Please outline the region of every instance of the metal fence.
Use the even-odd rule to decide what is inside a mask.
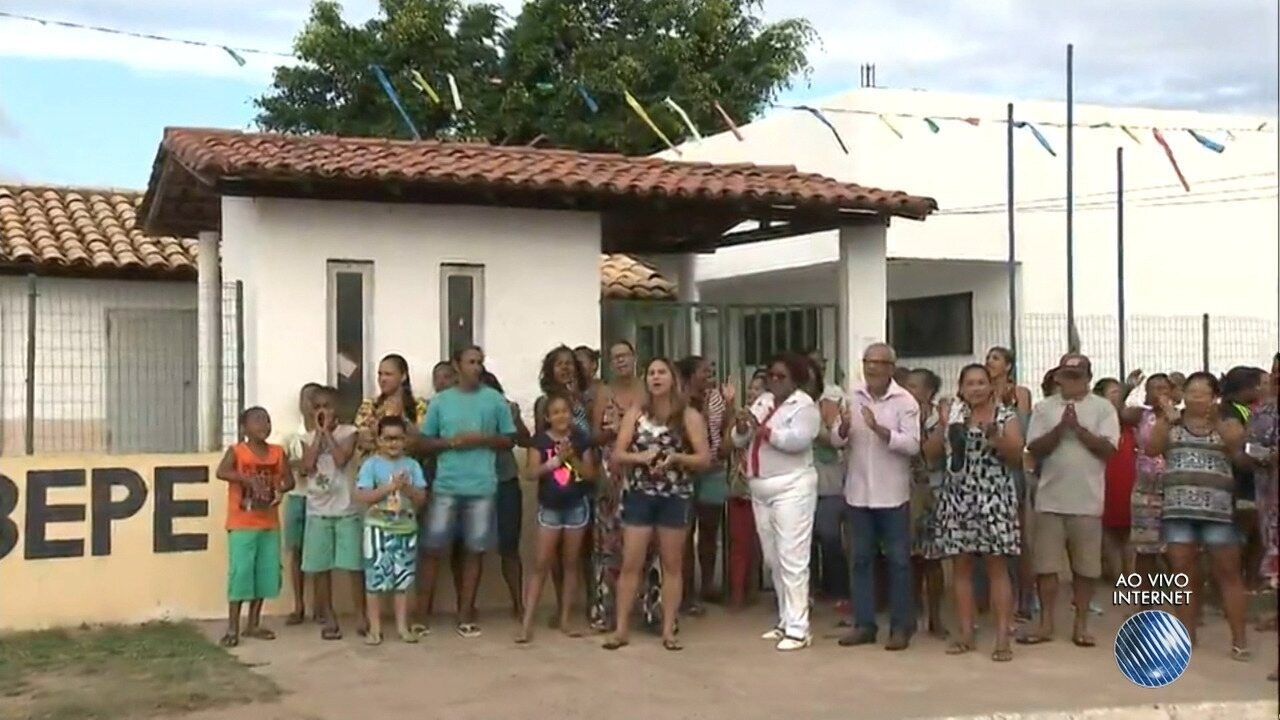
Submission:
[[[1127,318],[1123,356],[1125,372],[1141,368],[1145,373],[1206,370],[1219,374],[1237,365],[1268,367],[1277,347],[1277,323],[1261,318],[1204,315],[1198,316],[1135,316]],[[1018,381],[1037,393],[1044,375],[1068,348],[1069,332],[1065,314],[1028,314],[1019,319],[1016,347]],[[944,391],[952,392],[960,371],[967,363],[983,361],[986,350],[995,345],[1010,347],[1008,315],[974,315],[973,354],[962,356],[902,358],[899,365],[930,368],[942,378]],[[1091,358],[1095,378],[1121,376],[1121,351],[1118,320],[1113,316],[1077,316],[1075,324],[1080,350]]]
[[[197,342],[197,285],[193,282],[0,276],[0,454],[187,452],[197,449],[199,357]],[[224,288],[223,376],[225,385],[223,415],[232,417],[232,434],[239,401],[239,295],[233,283]]]

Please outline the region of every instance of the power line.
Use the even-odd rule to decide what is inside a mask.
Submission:
[[[1165,198],[1175,198],[1179,196],[1171,196],[1148,198],[1143,201],[1130,201],[1126,199],[1126,208],[1168,207],[1245,202],[1278,198],[1278,193],[1252,195],[1240,197],[1220,197],[1189,199],[1183,198],[1166,200]],[[951,212],[940,211],[934,215],[960,216],[1002,215],[1007,211],[1003,209],[956,211]],[[1115,206],[1114,202],[1097,201],[1090,203],[1076,204],[1074,210],[1105,210]],[[1065,205],[1022,208],[1014,208],[1018,212],[1065,212]],[[1248,189],[1252,192],[1263,190],[1276,190],[1277,186]]]
[[[1277,176],[1277,172],[1263,172],[1200,180],[1196,181],[1197,190],[1202,186],[1235,181]],[[962,206],[947,210],[953,213],[959,211],[970,210],[997,209],[1003,213],[1007,207],[1006,200],[986,203]],[[1181,183],[1172,183],[1129,188],[1125,188],[1126,196],[1131,193],[1137,193],[1149,191],[1182,188]],[[1065,202],[1066,196],[1055,196],[1030,199],[1018,202],[1015,206],[1040,204],[1056,202]],[[1115,189],[1082,194],[1076,194],[1075,199],[1105,196],[1114,196]],[[1228,190],[1217,190],[1212,193],[1231,192]],[[1197,196],[1202,193],[1196,191]]]
[[[243,59],[238,57],[239,53],[279,57],[293,57],[292,53],[248,47],[235,46],[156,34],[131,31],[108,27],[37,17],[4,11],[0,11],[0,16],[5,18],[85,31],[89,31],[148,40],[180,44],[191,46],[218,49],[228,53],[240,64],[244,64]]]

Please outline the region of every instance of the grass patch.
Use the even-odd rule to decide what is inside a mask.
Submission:
[[[281,692],[272,681],[254,673],[226,651],[207,640],[191,623],[151,623],[140,626],[108,626],[99,628],[63,629],[0,635],[0,720],[110,720],[178,713],[225,705],[270,700]]]

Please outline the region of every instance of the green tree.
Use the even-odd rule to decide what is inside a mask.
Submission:
[[[272,89],[257,101],[259,126],[272,131],[407,138],[409,132],[370,69],[374,63],[385,68],[422,137],[477,139],[497,144],[526,144],[540,137],[550,146],[644,155],[662,148],[662,143],[623,101],[623,88],[629,89],[673,141],[689,134],[676,114],[661,104],[669,95],[705,134],[725,127],[712,102],[718,101],[733,118],[742,123],[758,115],[798,75],[810,70],[804,53],[815,35],[807,21],[796,18],[767,24],[759,18],[760,0],[530,0],[515,19],[506,19],[498,6],[450,0],[380,0],[380,15],[358,27],[344,22],[337,2],[318,0],[293,49],[301,64],[276,68]],[[412,84],[411,70],[420,71],[442,100],[434,104]],[[454,112],[446,78],[453,73],[464,109]],[[582,95],[583,90],[599,105],[594,113]]]

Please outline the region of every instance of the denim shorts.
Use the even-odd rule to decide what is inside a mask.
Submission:
[[[1184,519],[1164,519],[1161,524],[1161,540],[1167,544],[1222,545],[1240,544],[1242,540],[1239,530],[1233,523]]]
[[[437,493],[432,497],[425,514],[421,548],[424,553],[438,553],[446,550],[459,538],[468,552],[481,553],[492,549],[496,542],[495,496],[467,497]]]
[[[585,528],[589,524],[591,517],[591,507],[588,499],[584,497],[565,508],[550,508],[540,504],[537,513],[537,521],[540,527],[549,529],[574,530]]]
[[[674,529],[687,528],[690,522],[691,512],[691,499],[677,496],[653,495],[640,492],[628,491],[622,495],[621,519],[624,525],[636,527],[656,527]]]

